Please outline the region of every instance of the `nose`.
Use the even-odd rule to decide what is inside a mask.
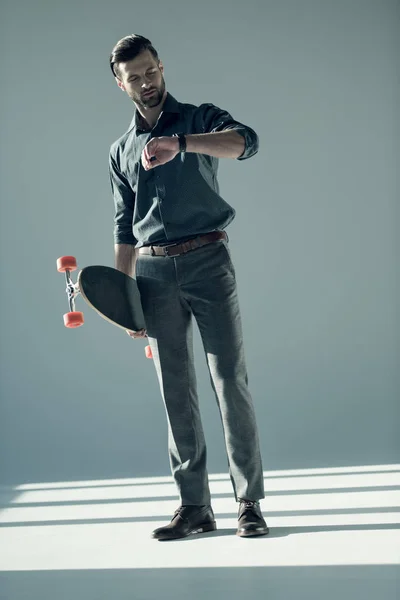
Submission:
[[[147,76],[145,74],[143,78],[144,80],[144,84],[143,82],[142,87],[149,85],[150,85],[151,80],[151,76]]]

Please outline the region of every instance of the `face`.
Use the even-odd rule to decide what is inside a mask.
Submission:
[[[164,69],[160,60],[159,64],[148,49],[132,60],[125,63],[118,63],[120,78],[116,78],[117,83],[120,88],[125,91],[135,104],[144,109],[153,108],[157,107],[162,101],[165,90]],[[147,92],[153,93],[146,95]]]

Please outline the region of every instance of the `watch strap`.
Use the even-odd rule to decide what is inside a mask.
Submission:
[[[183,162],[184,159],[184,155],[186,152],[187,147],[186,142],[186,138],[184,133],[180,132],[181,133],[177,133],[173,134],[173,137],[178,137],[179,141],[179,150],[181,154],[181,158]]]

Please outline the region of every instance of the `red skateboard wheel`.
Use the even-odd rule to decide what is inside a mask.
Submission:
[[[146,357],[150,359],[153,358],[153,357],[150,345],[149,345],[145,347],[145,353]]]
[[[78,311],[74,311],[76,312],[71,312],[64,314],[63,319],[64,317],[64,323],[66,327],[71,328],[79,327],[79,326],[83,325],[84,321],[83,313]]]
[[[57,259],[57,270],[60,272],[65,272],[66,270],[73,271],[77,269],[77,262],[75,257],[71,256],[64,256]]]

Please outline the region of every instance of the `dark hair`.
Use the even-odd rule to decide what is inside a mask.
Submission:
[[[140,35],[133,34],[125,37],[118,41],[113,49],[109,59],[110,66],[114,76],[120,78],[120,72],[118,68],[118,63],[127,62],[135,58],[142,52],[146,50],[149,50],[155,59],[159,61],[158,53],[153,46],[150,40]]]

